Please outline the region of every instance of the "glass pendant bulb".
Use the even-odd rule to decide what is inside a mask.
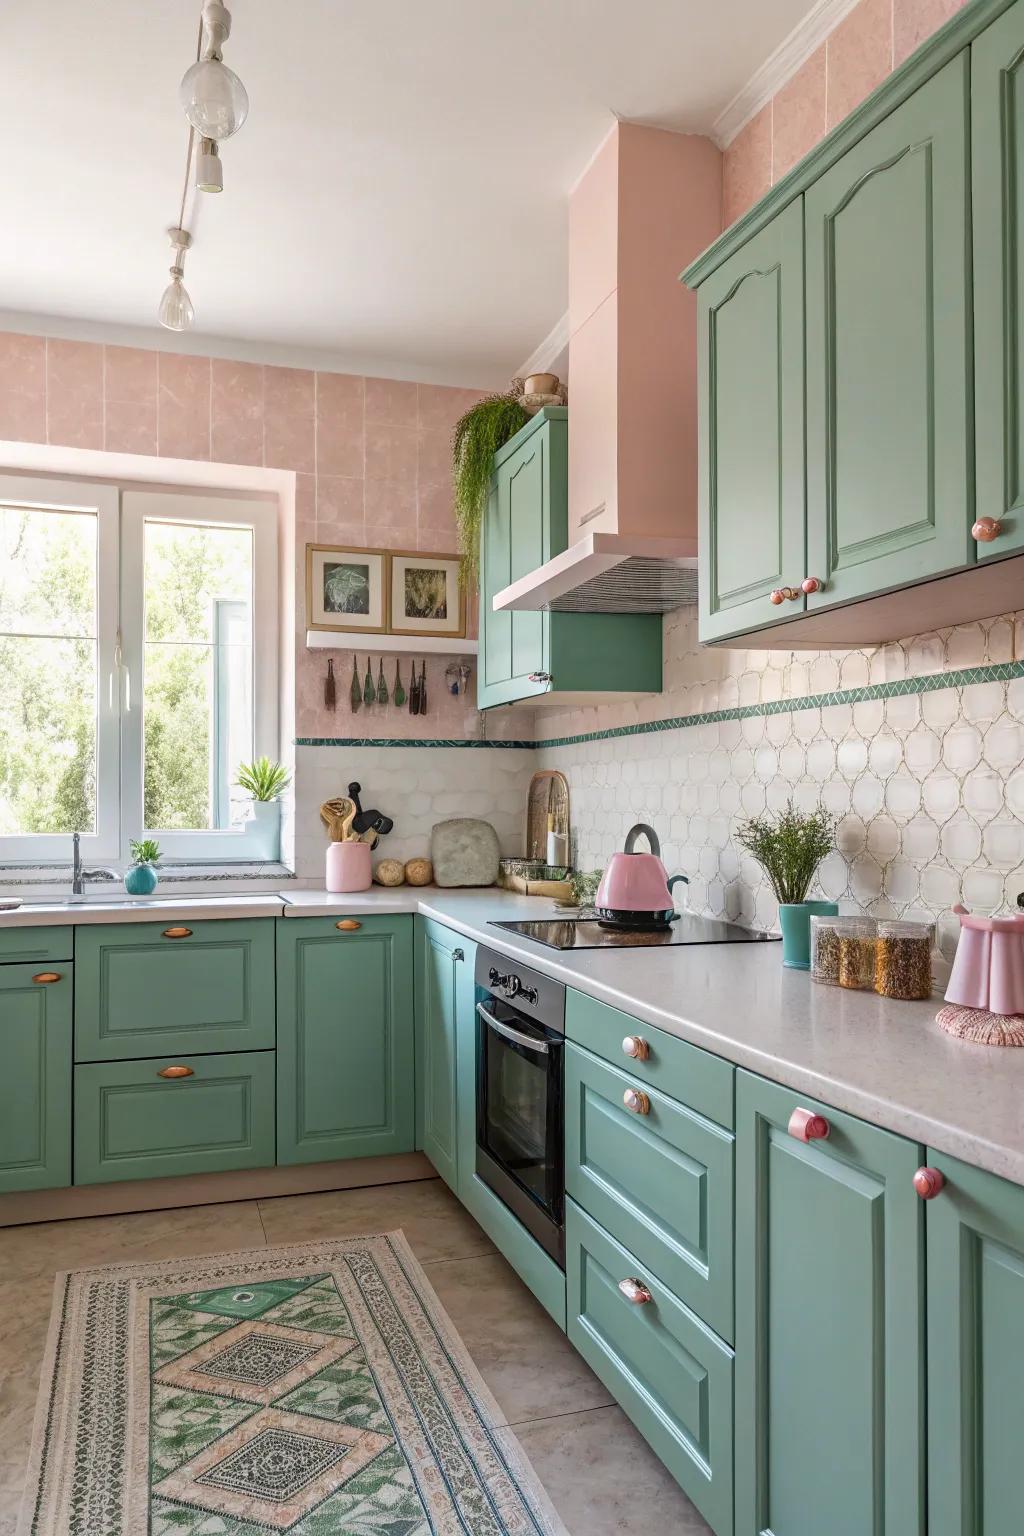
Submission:
[[[194,322],[194,308],[190,297],[183,284],[181,273],[176,274],[172,268],[172,279],[164,291],[159,304],[158,315],[159,323],[167,329],[178,332],[189,330]]]
[[[187,119],[201,137],[221,141],[235,134],[245,122],[249,108],[248,95],[239,77],[218,58],[214,56],[199,60],[186,71],[181,82],[179,97]]]

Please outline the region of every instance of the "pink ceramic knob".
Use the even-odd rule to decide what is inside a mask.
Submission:
[[[827,1139],[830,1134],[830,1124],[822,1115],[798,1106],[793,1112],[788,1123],[788,1133],[796,1139],[807,1143],[817,1139]]]
[[[653,1299],[652,1293],[638,1278],[628,1277],[618,1282],[618,1288],[623,1296],[633,1304],[640,1305],[651,1303]]]
[[[989,516],[985,516],[977,520],[972,526],[972,534],[977,542],[991,542],[1001,535],[1001,523],[996,519]]]
[[[818,578],[813,576],[808,576],[803,581],[801,585],[802,592],[807,595],[812,595],[824,590],[824,582]]]
[[[925,1166],[917,1170],[913,1177],[913,1184],[916,1192],[923,1200],[930,1200],[940,1193],[944,1187],[946,1182],[943,1174],[937,1169]]]
[[[784,592],[780,589],[775,589],[770,594],[769,599],[772,604],[778,606],[784,601]]]

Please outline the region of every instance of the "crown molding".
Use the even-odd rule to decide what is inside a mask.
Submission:
[[[712,123],[711,135],[718,147],[724,150],[744,127],[788,81],[843,19],[855,8],[859,0],[818,0],[811,10],[749,79]]]
[[[534,373],[551,371],[550,365],[559,359],[568,347],[570,336],[568,309],[558,320],[547,335],[515,372],[517,376],[524,378]]]

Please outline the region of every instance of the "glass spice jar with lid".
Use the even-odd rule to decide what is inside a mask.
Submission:
[[[833,915],[817,915],[810,918],[811,970],[811,980],[822,984],[835,986],[839,984],[839,940],[837,928],[845,920]]]
[[[934,924],[916,921],[883,920],[879,922],[875,965],[874,990],[881,996],[901,1000],[921,1000],[930,997],[932,986],[932,956],[935,929]]]
[[[845,917],[838,921],[836,931],[838,954],[838,983],[840,987],[856,990],[869,990],[873,987],[875,979],[877,923],[872,917]]]

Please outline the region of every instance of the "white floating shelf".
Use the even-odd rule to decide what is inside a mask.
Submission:
[[[322,649],[377,653],[398,653],[416,656],[435,655],[465,656],[478,654],[478,643],[477,639],[377,634],[340,633],[331,631],[306,630],[306,647],[310,649]]]

